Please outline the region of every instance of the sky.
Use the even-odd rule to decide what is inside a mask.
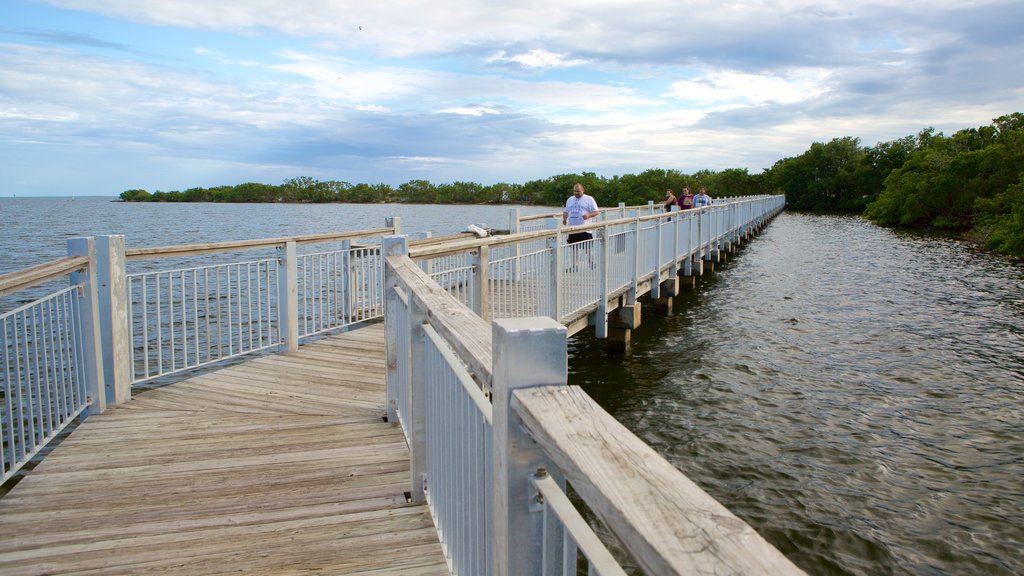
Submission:
[[[295,177],[397,186],[418,178],[433,182],[522,183],[568,173],[592,172],[607,178],[657,168],[692,172],[744,168],[755,174],[815,143],[852,135],[868,147],[933,128],[948,135],[1024,109],[1024,3],[1020,0],[724,0],[429,0],[215,0],[0,0],[0,196],[116,195],[127,189],[172,190],[256,182],[278,184]]]

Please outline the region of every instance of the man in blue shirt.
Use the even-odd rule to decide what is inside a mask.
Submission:
[[[708,195],[704,186],[700,186],[699,192],[694,198],[694,208],[698,208],[706,206],[710,206],[712,204],[712,200],[709,195]]]

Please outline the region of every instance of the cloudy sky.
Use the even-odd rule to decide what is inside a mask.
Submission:
[[[655,167],[682,170],[745,168],[756,174],[779,160],[836,137],[855,136],[866,146],[916,133],[929,125],[948,134],[1024,109],[1024,3],[1020,0],[723,0],[430,0],[1,0],[0,17],[0,195],[115,195],[126,189],[173,190],[255,181],[276,184],[294,176],[395,185],[414,179],[519,183],[563,173],[589,171],[608,177]]]

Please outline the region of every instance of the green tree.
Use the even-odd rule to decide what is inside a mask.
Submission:
[[[1024,173],[1021,173],[1020,182],[991,198],[980,198],[976,200],[977,220],[977,230],[981,235],[987,248],[997,252],[1024,258]]]
[[[120,195],[121,200],[128,202],[138,202],[151,200],[151,196],[149,192],[143,189],[132,189],[122,192]]]
[[[788,205],[798,209],[819,210],[839,210],[848,205],[854,204],[857,194],[854,184],[854,172],[864,153],[859,146],[859,139],[851,137],[835,138],[826,144],[814,142],[807,152],[797,157],[780,160],[772,167],[770,178],[775,188],[785,192]]]
[[[400,185],[397,191],[398,202],[430,204],[436,203],[437,193],[437,189],[433,184],[426,180],[419,179],[410,181]]]

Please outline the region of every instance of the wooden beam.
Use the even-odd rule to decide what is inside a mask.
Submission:
[[[393,232],[393,228],[379,228],[350,232],[313,234],[309,235],[223,242],[179,245],[158,247],[129,249],[125,251],[126,258],[133,259],[182,256],[208,253],[223,252],[273,247],[292,242],[299,244],[336,241],[386,235]]]
[[[756,574],[792,575],[804,573],[743,521],[739,519],[600,407],[578,386],[546,386],[514,391],[512,405],[535,440],[540,444],[594,513],[614,532],[647,574]]]
[[[81,269],[88,265],[89,259],[85,256],[72,256],[58,259],[35,266],[9,273],[0,276],[0,296],[10,294],[51,280]]]
[[[404,256],[389,256],[386,260],[407,288],[406,292],[416,305],[426,311],[427,318],[432,327],[450,343],[486,392],[490,392],[491,382],[491,328],[489,324],[460,302],[453,298],[410,259]]]

